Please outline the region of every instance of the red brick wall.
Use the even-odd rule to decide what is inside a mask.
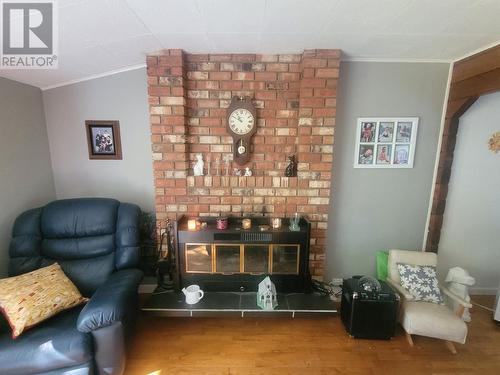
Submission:
[[[273,55],[237,54],[189,54],[172,49],[147,58],[147,67],[156,199],[156,213],[159,227],[163,227],[166,217],[175,218],[183,214],[195,216],[249,213],[260,213],[264,209],[270,215],[289,215],[297,211],[307,216],[312,223],[310,266],[312,275],[320,279],[323,274],[332,168],[332,154],[336,107],[336,90],[339,71],[340,50],[307,50],[300,54]],[[248,165],[253,171],[253,177],[215,176],[215,159],[220,158],[223,171],[223,154],[232,153],[232,139],[226,131],[226,109],[234,95],[251,96],[257,108],[258,130],[252,141],[252,156]],[[192,169],[196,153],[203,153],[206,167],[207,154],[211,156],[212,176],[194,177]],[[289,154],[296,154],[298,162],[298,177],[283,177]]]

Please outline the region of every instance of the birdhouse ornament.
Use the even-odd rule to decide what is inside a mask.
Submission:
[[[275,309],[278,305],[277,300],[277,295],[275,286],[272,282],[268,276],[258,285],[257,304],[261,309],[266,310],[271,310]]]

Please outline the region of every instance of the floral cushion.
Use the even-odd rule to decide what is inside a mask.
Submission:
[[[432,303],[443,304],[443,299],[438,286],[438,281],[436,275],[436,268],[432,266],[425,266],[397,263],[398,270],[400,275],[401,283],[402,287],[406,289],[414,298],[415,301],[434,302]]]
[[[0,279],[0,310],[4,315],[12,330],[12,337],[16,338],[25,330],[60,312],[71,308],[87,301],[89,299],[83,297],[73,283],[66,276],[59,265],[56,263],[49,266],[24,274],[14,277]]]

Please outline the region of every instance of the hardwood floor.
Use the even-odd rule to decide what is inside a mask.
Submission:
[[[141,320],[132,346],[128,356],[126,375],[164,375],[168,374],[219,375],[268,375],[385,374],[467,374],[500,375],[500,325],[492,320],[492,313],[477,307],[471,311],[472,321],[469,325],[469,335],[466,345],[456,345],[458,354],[451,354],[443,341],[418,336],[414,336],[414,347],[409,346],[403,331],[399,329],[396,337],[389,341],[349,339],[338,316],[331,318],[272,319],[164,318],[144,316]],[[475,297],[473,301],[489,306],[493,304],[493,297]]]

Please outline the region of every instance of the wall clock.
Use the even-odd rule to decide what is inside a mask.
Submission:
[[[243,97],[235,96],[232,99],[227,111],[227,129],[233,140],[233,160],[240,165],[247,163],[250,157],[250,145],[251,137],[255,134],[257,126],[256,111],[255,107],[249,97]]]

